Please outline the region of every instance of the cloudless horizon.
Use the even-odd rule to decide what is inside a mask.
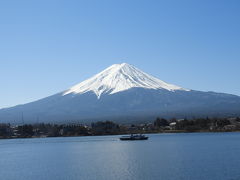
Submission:
[[[240,0],[205,0],[201,1],[193,0],[185,0],[181,1],[173,0],[168,1],[152,0],[137,0],[129,1],[105,0],[101,1],[93,0],[74,0],[70,1],[62,0],[48,0],[36,1],[24,0],[20,1],[14,0],[0,1],[0,80],[1,84],[0,103],[0,108],[8,107],[33,101],[49,96],[67,89],[76,84],[92,76],[113,64],[125,62],[131,64],[144,71],[166,82],[190,89],[204,91],[212,91],[240,95],[240,85],[239,81],[240,73]]]

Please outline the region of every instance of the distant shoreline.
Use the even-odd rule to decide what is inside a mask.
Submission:
[[[22,125],[0,124],[0,139],[32,138],[60,137],[70,137],[89,136],[112,135],[139,134],[167,133],[195,133],[230,132],[240,132],[240,118],[238,117],[236,118],[212,118],[190,119],[192,120],[184,119],[178,119],[167,120],[163,118],[158,118],[152,123],[124,125],[125,124],[118,124],[114,122],[110,121],[102,121],[94,122],[89,126],[81,124],[46,124],[42,123],[36,124],[26,124]]]
[[[23,137],[0,137],[0,140],[11,139],[35,139],[52,138],[56,138],[73,137],[90,137],[107,136],[116,136],[127,135],[130,133],[123,133],[121,134],[112,134],[94,135],[88,135],[70,136],[41,136]],[[134,134],[186,134],[203,133],[239,133],[240,131],[240,130],[237,130],[233,131],[191,131],[193,132],[185,131],[169,131],[155,132],[151,132],[133,133]]]

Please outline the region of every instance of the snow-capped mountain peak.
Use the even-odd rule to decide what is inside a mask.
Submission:
[[[90,78],[74,86],[68,90],[63,93],[63,95],[72,94],[70,93],[77,94],[82,94],[91,91],[96,94],[99,99],[103,93],[113,94],[119,92],[127,90],[136,87],[150,89],[164,89],[170,91],[174,91],[179,90],[188,91],[190,90],[179,87],[175,85],[169,84],[152,76],[147,74],[133,66],[126,63],[120,64],[115,64],[109,67],[101,72]]]

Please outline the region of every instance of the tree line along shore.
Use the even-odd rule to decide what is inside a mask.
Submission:
[[[47,124],[41,123],[35,124],[13,125],[4,123],[0,123],[0,139],[15,138],[26,138],[49,137],[58,137],[81,136],[86,136],[109,135],[134,134],[137,133],[167,133],[190,132],[227,132],[240,131],[240,117],[235,118],[209,118],[177,119],[173,119],[169,120],[162,118],[156,118],[156,120],[151,123],[141,124],[118,124],[114,122],[110,121],[103,121],[95,122],[90,125],[76,124]]]

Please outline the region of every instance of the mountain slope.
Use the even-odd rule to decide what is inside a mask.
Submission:
[[[99,99],[102,94],[107,93],[112,94],[123,91],[133,88],[140,87],[140,88],[153,89],[165,89],[171,91],[180,90],[189,91],[186,89],[182,88],[175,85],[169,84],[156,78],[152,76],[147,74],[133,66],[126,63],[121,63],[123,64],[115,64],[106,69],[98,74],[87,80],[82,82],[66,91],[63,95],[66,95],[71,93],[78,94],[82,94],[90,91],[94,92],[97,96]]]
[[[182,88],[174,85],[168,84],[156,78],[151,76],[128,64],[122,64],[118,65],[113,65],[100,73],[89,79],[65,91],[49,97],[27,104],[0,110],[0,122],[22,123],[22,112],[24,116],[25,123],[44,122],[64,123],[77,122],[88,123],[99,120],[112,120],[126,123],[151,121],[158,116],[165,117],[174,117],[178,118],[198,116],[240,116],[240,97],[238,96],[220,93],[195,91]]]

